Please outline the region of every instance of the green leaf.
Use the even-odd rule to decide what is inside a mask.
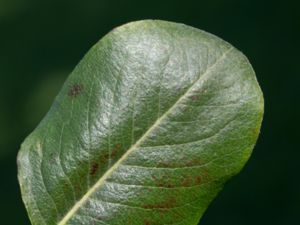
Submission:
[[[204,212],[228,179],[240,171],[250,156],[258,136],[263,114],[263,98],[253,70],[246,57],[228,43],[213,35],[186,25],[168,22],[147,20],[127,24],[115,29],[103,38],[93,47],[70,75],[46,116],[32,134],[24,141],[18,156],[19,179],[23,198],[33,225],[89,225],[93,224],[106,225],[196,225]]]

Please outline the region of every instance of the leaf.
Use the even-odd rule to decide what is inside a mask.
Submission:
[[[245,56],[226,42],[208,33],[185,25],[168,22],[148,20],[126,24],[112,31],[102,39],[93,47],[70,75],[45,118],[30,136],[24,141],[18,156],[19,179],[23,198],[33,225],[92,225],[156,225],[160,224],[187,225],[196,225],[206,209],[228,179],[239,172],[249,158],[259,132],[263,111],[263,98],[253,70]]]

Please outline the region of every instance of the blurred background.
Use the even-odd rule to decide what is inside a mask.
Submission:
[[[241,174],[227,184],[222,192],[209,208],[200,224],[207,225],[299,225],[300,205],[300,151],[299,144],[300,134],[298,126],[300,125],[300,63],[299,59],[300,43],[300,1],[252,0],[189,0],[179,1],[173,0],[127,1],[105,0],[0,0],[0,174],[1,178],[0,193],[0,203],[1,225],[30,225],[21,198],[17,178],[16,155],[22,141],[36,126],[48,110],[53,100],[67,76],[92,45],[113,28],[130,21],[150,18],[181,22],[210,32],[231,43],[247,55],[255,70],[265,96],[265,115],[261,134],[251,159]]]

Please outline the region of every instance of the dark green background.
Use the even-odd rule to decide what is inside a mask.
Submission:
[[[246,0],[211,0],[207,1],[195,0],[126,1],[100,0],[53,0],[49,1],[37,0],[0,0],[0,174],[1,178],[0,193],[0,225],[25,225],[29,223],[21,198],[17,181],[16,155],[21,142],[35,127],[44,115],[68,74],[93,44],[114,27],[135,20],[153,18],[182,22],[215,34],[231,43],[246,54],[253,65],[265,96],[265,114],[262,131],[253,156],[243,172],[227,184],[224,190],[210,207],[200,224],[209,225],[300,225],[300,205],[300,153],[299,142],[300,88],[300,64],[299,60],[300,40],[300,7],[298,1]]]

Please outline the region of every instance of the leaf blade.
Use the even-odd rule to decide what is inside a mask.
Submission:
[[[186,161],[183,149],[178,145],[190,145],[191,153],[197,160],[185,162],[189,170],[196,165],[205,165],[197,155],[205,149],[201,144],[205,139],[209,146],[211,138],[223,133],[239,119],[243,123],[251,119],[248,125],[241,130],[250,141],[232,140],[233,145],[246,148],[241,155],[237,154],[236,165],[228,166],[230,173],[235,174],[241,169],[248,157],[257,137],[262,115],[262,97],[251,67],[245,58],[236,50],[228,44],[213,36],[186,26],[160,21],[144,21],[123,26],[105,37],[87,55],[72,74],[45,120],[35,132],[38,140],[33,140],[32,135],[29,140],[40,145],[33,150],[39,152],[38,161],[42,158],[41,153],[49,151],[47,158],[54,158],[50,155],[56,153],[53,146],[59,140],[58,148],[66,150],[69,145],[73,147],[69,154],[59,152],[58,157],[54,157],[55,170],[42,161],[34,165],[50,172],[47,176],[54,176],[53,181],[45,176],[46,182],[35,176],[34,180],[44,188],[43,198],[52,200],[57,211],[55,216],[48,218],[46,224],[145,224],[159,221],[163,224],[183,220],[188,224],[195,224],[202,213],[221,187],[227,174],[215,166],[211,169],[204,167],[208,171],[196,170],[201,176],[188,171],[192,176],[180,172],[176,173],[168,184],[164,183],[160,172],[155,176],[142,166],[148,163],[153,168],[157,168],[157,161],[162,164],[161,168],[170,167],[170,161],[166,162],[157,152],[169,151],[166,157],[177,159],[175,164],[181,161]],[[203,190],[194,191],[179,200],[174,198],[174,193],[170,194],[166,192],[164,197],[156,202],[159,195],[146,193],[136,187],[128,188],[129,184],[119,183],[124,178],[111,178],[122,166],[127,168],[123,171],[129,171],[128,166],[142,180],[150,177],[153,186],[169,189],[180,186],[190,188],[206,179],[210,181],[217,177],[216,181]],[[200,210],[192,210],[188,207],[183,207],[185,215],[177,212],[176,205],[183,205],[194,196],[200,195],[202,203],[197,202],[195,207],[200,205]],[[34,204],[27,201],[24,186],[30,187],[33,185],[25,184],[22,189],[24,201],[29,211],[33,224],[43,224],[36,214],[41,209],[30,211]],[[48,130],[54,140],[42,148],[40,133],[49,132],[44,130]],[[139,195],[147,204],[130,196],[126,199],[118,195],[112,196],[116,187],[125,196],[132,192]],[[149,152],[143,151],[144,155],[137,154],[129,159],[131,154],[152,146],[152,155],[155,160],[146,157]],[[180,82],[169,80],[176,78],[181,70],[189,73],[186,80]],[[203,158],[220,165],[224,164],[224,158],[218,163],[218,157],[206,156],[201,153]],[[79,121],[83,114],[86,119],[83,129],[75,126],[74,117]],[[221,154],[222,148],[215,143],[209,149],[215,154]],[[78,152],[76,146],[90,151],[77,158],[72,155]],[[30,142],[22,148],[19,158],[20,164],[24,163],[23,159]],[[75,189],[82,177],[87,179],[86,185],[80,186],[82,194]],[[63,129],[70,130],[65,147],[63,147]],[[129,213],[136,216],[137,221],[126,222],[117,218],[130,218]],[[163,208],[166,212],[165,221],[158,220],[157,216]],[[106,208],[101,218],[97,218],[93,211]],[[182,50],[177,44],[185,45],[188,41],[193,41],[188,48]],[[202,63],[200,67],[187,63],[198,59]],[[21,186],[25,175],[20,166],[19,175]],[[179,158],[172,153],[174,146],[183,157]],[[185,117],[197,117],[198,113],[202,117],[194,122]],[[113,131],[128,135],[124,138],[110,133]],[[254,101],[247,99],[249,93],[254,90]],[[219,108],[225,98],[226,105],[220,110],[213,110],[213,107]],[[150,122],[144,124],[145,114],[150,117]],[[123,124],[129,132],[118,131]],[[204,42],[203,46],[195,50],[191,48]],[[92,198],[95,193],[99,195],[96,203]],[[179,83],[181,90],[171,91]],[[116,182],[112,185],[106,182],[109,178]],[[236,85],[233,81],[237,78],[243,80]],[[81,79],[87,71],[88,81]],[[233,112],[238,109],[241,110],[239,117]],[[88,94],[83,93],[86,87],[90,87]],[[255,129],[256,134],[249,134],[250,129]],[[148,78],[157,77],[160,83]],[[105,148],[100,145],[99,140],[104,141]],[[87,111],[82,107],[87,100]],[[113,112],[114,108],[119,109],[119,114]],[[63,195],[69,202],[60,200]],[[99,93],[93,91],[94,87],[98,87]],[[224,93],[219,93],[215,87],[221,89]],[[207,112],[211,119],[203,117]],[[227,142],[221,138],[218,144]],[[71,158],[77,167],[69,163]],[[144,108],[149,105],[156,110]],[[97,106],[107,107],[101,111]],[[117,212],[117,216],[112,216],[111,212]],[[63,155],[69,159],[69,161],[63,160]],[[204,198],[202,192],[209,192]],[[171,173],[161,172],[171,177]],[[247,91],[244,95],[238,90]],[[230,104],[240,106],[231,108]],[[97,122],[102,125],[93,127]],[[109,78],[108,74],[117,74]],[[231,134],[226,136],[231,138],[235,135]],[[149,62],[149,67],[142,65]],[[78,138],[72,137],[77,132]],[[227,152],[230,147],[223,147]],[[137,56],[143,58],[139,62]],[[111,64],[105,68],[105,63]],[[187,64],[183,70],[182,64]],[[121,115],[124,110],[127,115]],[[101,119],[95,119],[99,114]],[[93,210],[87,210],[91,205]],[[198,37],[193,39],[196,32]],[[146,104],[141,103],[144,98]],[[183,144],[182,139],[188,141]],[[230,160],[234,159],[230,153]],[[80,169],[78,164],[84,165]],[[53,204],[51,208],[54,216]],[[169,92],[175,95],[170,97]],[[173,117],[178,120],[174,123]],[[179,67],[176,62],[181,62]],[[129,96],[129,101],[124,96]],[[118,143],[123,138],[123,143]],[[239,98],[243,101],[235,101]],[[141,186],[148,182],[144,181]],[[176,180],[176,175],[180,175]]]

